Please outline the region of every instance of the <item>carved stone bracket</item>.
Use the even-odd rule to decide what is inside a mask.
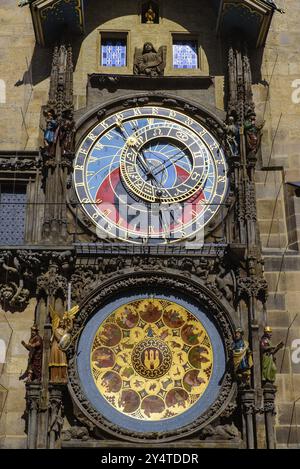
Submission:
[[[276,413],[275,401],[277,389],[275,385],[269,383],[264,386],[263,390],[264,400],[264,405],[263,409],[265,413],[270,413],[272,417],[276,415]]]
[[[40,166],[40,161],[38,157],[34,159],[18,158],[19,157],[14,158],[8,157],[10,158],[6,158],[0,157],[0,171],[32,171],[38,169]]]
[[[22,250],[10,251],[4,250],[0,252],[0,304],[4,309],[21,310],[25,308],[28,304],[30,296],[35,295],[37,289],[39,294],[48,291],[49,288],[54,290],[65,289],[68,275],[73,268],[74,257],[71,251],[42,251]]]
[[[240,277],[237,281],[238,300],[244,299],[247,302],[251,297],[258,299],[264,303],[265,303],[267,299],[268,289],[268,285],[265,279],[261,278],[253,277]]]

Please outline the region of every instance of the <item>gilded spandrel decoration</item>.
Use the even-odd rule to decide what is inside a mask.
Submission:
[[[205,329],[199,320],[184,307],[174,302],[162,299],[151,298],[133,301],[117,309],[101,324],[94,338],[91,354],[91,368],[95,384],[100,393],[115,409],[136,419],[147,420],[161,420],[174,417],[186,411],[201,398],[209,383],[213,370],[213,353],[211,341]]]

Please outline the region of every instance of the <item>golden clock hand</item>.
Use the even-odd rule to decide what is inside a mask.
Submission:
[[[116,125],[120,130],[124,138],[126,138],[126,144],[130,147],[136,147],[138,143],[138,141],[134,134],[129,135],[125,128],[123,124],[123,121],[119,119],[116,120]],[[140,161],[142,168],[145,172],[147,177],[153,177],[152,171],[149,167],[142,149],[140,149],[141,153],[136,149],[136,151],[137,159]]]

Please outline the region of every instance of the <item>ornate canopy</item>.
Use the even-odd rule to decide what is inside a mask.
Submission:
[[[84,29],[83,0],[21,0],[18,6],[24,6],[29,3],[35,32],[36,42],[44,47],[57,41],[58,37],[59,36],[66,33],[71,34],[82,33]]]
[[[226,36],[237,29],[247,37],[250,45],[257,47],[263,45],[266,39],[274,11],[279,10],[273,0],[211,0],[216,14],[216,33]],[[21,0],[19,6],[30,5],[31,14],[34,26],[37,43],[43,46],[47,46],[56,41],[59,35],[67,33],[83,33],[84,29],[84,4],[83,0]]]
[[[262,46],[265,42],[267,36],[274,11],[278,10],[273,0],[214,0],[214,5],[217,12],[218,10],[217,29],[218,33],[226,36],[235,30],[242,32],[247,38],[249,44],[255,47]]]

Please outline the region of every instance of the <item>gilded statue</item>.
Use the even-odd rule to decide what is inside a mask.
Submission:
[[[164,75],[164,70],[166,63],[166,46],[161,46],[157,52],[152,43],[146,42],[143,47],[143,49],[137,49],[137,47],[135,51],[134,64],[134,75],[145,75],[151,77],[155,77]]]
[[[31,336],[28,343],[24,341],[21,342],[22,344],[29,352],[27,369],[18,379],[22,380],[26,379],[27,382],[39,381],[41,380],[42,366],[43,343],[43,339],[39,334],[39,329],[35,323],[31,328]]]
[[[275,346],[273,346],[271,341],[272,337],[272,330],[268,325],[264,329],[264,333],[260,341],[261,358],[262,362],[261,364],[262,378],[263,385],[267,383],[275,383],[277,369],[276,364],[276,359],[275,355],[280,349],[284,347],[284,343],[280,342]]]
[[[51,346],[49,363],[50,373],[50,381],[54,383],[65,384],[67,383],[67,365],[68,367],[66,352],[71,343],[71,333],[73,329],[73,320],[79,310],[79,306],[75,306],[70,310],[65,312],[62,317],[57,314],[54,309],[50,306],[50,312],[52,320],[52,329]]]
[[[232,347],[233,361],[234,371],[237,381],[241,386],[250,387],[251,369],[253,367],[253,363],[252,354],[249,347],[249,343],[244,339],[244,332],[241,328],[237,328],[235,332],[234,343],[233,341]]]
[[[152,5],[150,2],[148,9],[145,14],[145,19],[146,24],[154,24],[155,18],[156,18],[156,14],[153,9]]]

